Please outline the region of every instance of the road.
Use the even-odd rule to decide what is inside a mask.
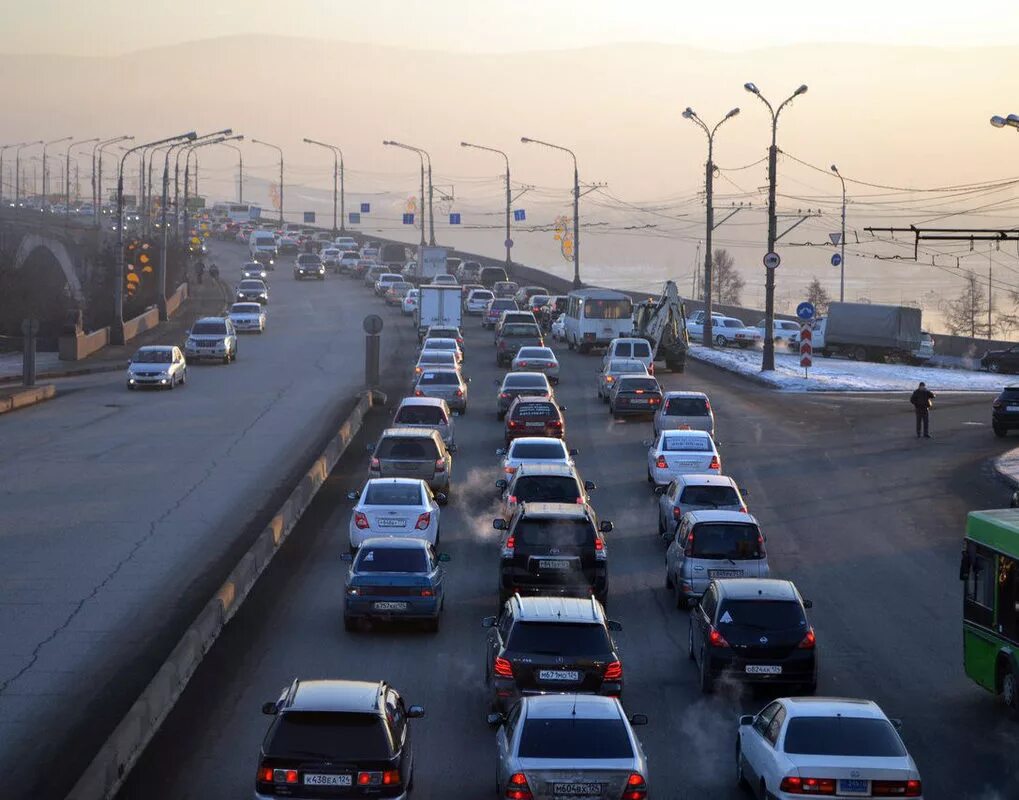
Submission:
[[[685,375],[660,375],[666,387],[707,390],[717,415],[724,469],[748,489],[750,505],[768,534],[773,575],[792,578],[814,605],[811,616],[820,643],[820,693],[872,698],[905,723],[904,736],[920,767],[929,799],[1014,797],[1017,730],[994,700],[966,680],[961,667],[958,550],[966,510],[1002,505],[1008,494],[988,469],[988,458],[1009,446],[995,439],[988,428],[988,395],[943,395],[933,415],[933,440],[916,440],[906,395],[781,395],[705,365],[692,364]],[[495,419],[491,335],[468,323],[466,373],[472,377],[470,414],[458,420],[455,499],[444,511],[443,549],[452,555],[443,629],[437,635],[391,628],[346,634],[340,621],[349,505],[343,495],[363,483],[366,456],[355,447],[213,649],[120,794],[121,800],[251,796],[258,747],[268,723],[259,708],[295,677],[386,678],[428,711],[416,724],[416,793],[426,798],[490,796],[494,765],[494,735],[485,722],[482,616],[496,612],[497,537],[492,528],[501,426]],[[583,476],[599,484],[593,501],[601,517],[616,521],[610,540],[610,614],[625,626],[618,638],[626,675],[625,708],[650,715],[650,727],[638,730],[650,759],[654,798],[735,798],[732,758],[736,715],[760,709],[766,697],[731,689],[704,699],[686,655],[687,613],[676,611],[664,587],[663,550],[656,536],[654,501],[644,478],[646,422],[613,422],[593,393],[597,360],[560,349],[563,373],[558,393],[566,411],[568,438]]]
[[[126,392],[123,372],[60,381],[58,399],[0,418],[0,560],[5,566],[0,590],[0,773],[27,798],[62,798],[110,730],[116,724],[301,473],[350,406],[363,380],[362,290],[343,278],[297,283],[286,266],[272,274],[268,330],[264,335],[242,335],[235,365],[192,365],[187,385],[172,392]],[[246,247],[217,243],[212,254],[227,282],[238,280]],[[403,327],[387,330],[384,358],[390,358],[413,339]],[[59,759],[61,770],[46,769]]]

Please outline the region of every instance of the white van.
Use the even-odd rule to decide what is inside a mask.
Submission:
[[[614,339],[628,335],[633,329],[632,317],[633,303],[629,296],[617,291],[602,289],[583,289],[569,292],[564,323],[564,334],[568,347],[585,354],[593,347],[605,347]]]
[[[649,374],[654,375],[654,363],[651,345],[643,338],[624,337],[613,339],[609,344],[603,358],[603,369],[612,359],[635,359],[641,361],[647,368]]]
[[[258,255],[263,255],[267,254],[274,257],[277,252],[276,238],[272,232],[261,230],[256,230],[251,233],[249,240],[249,246],[250,256],[252,260],[257,260]]]

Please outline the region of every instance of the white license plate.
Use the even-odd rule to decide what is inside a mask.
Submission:
[[[567,560],[542,559],[538,561],[540,569],[561,570],[569,569],[571,562]]]
[[[1008,405],[1007,408],[1008,411],[1019,411],[1019,405]]]
[[[865,779],[840,779],[837,783],[837,794],[852,795],[870,796],[871,792],[870,781]]]
[[[645,405],[649,404],[650,400],[645,398],[643,399],[631,399],[629,402],[634,405]]]
[[[708,574],[710,578],[736,578],[743,577],[744,573],[740,570],[708,570]]]
[[[352,776],[348,774],[343,775],[321,774],[305,774],[303,783],[306,785],[327,786],[348,787],[352,786]]]
[[[372,604],[375,611],[403,611],[408,609],[408,602],[388,601],[379,601]]]
[[[381,527],[405,527],[406,521],[402,519],[394,518],[384,518],[377,518],[377,524]]]
[[[746,674],[773,674],[777,675],[782,673],[782,666],[778,665],[746,665],[745,670]]]
[[[574,797],[599,797],[602,793],[602,785],[598,783],[555,782],[554,782],[552,784],[552,793],[557,796]]]
[[[539,670],[538,676],[541,681],[580,681],[580,672],[575,670]]]
[[[544,423],[540,422],[529,422],[524,424],[526,427],[531,428],[544,427]]]

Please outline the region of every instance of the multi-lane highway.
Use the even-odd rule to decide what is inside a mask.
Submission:
[[[170,392],[127,392],[122,372],[61,381],[57,400],[0,418],[0,562],[5,563],[0,613],[0,772],[21,797],[63,797],[113,726],[121,718],[187,627],[296,480],[327,435],[347,412],[363,382],[363,295],[345,280],[330,275],[325,282],[295,283],[286,258],[271,279],[268,332],[241,336],[237,363],[190,366],[187,385]],[[237,282],[246,247],[215,244],[211,260],[218,262],[223,281]],[[413,338],[405,328],[387,331],[384,359],[390,358]]]
[[[776,393],[705,366],[692,364],[685,375],[661,374],[663,385],[708,391],[715,409],[723,468],[747,490],[750,507],[766,530],[773,576],[792,578],[813,606],[821,666],[819,693],[872,698],[904,723],[904,737],[923,774],[926,798],[950,800],[1015,796],[1018,729],[995,700],[965,679],[961,666],[961,604],[957,562],[965,511],[1002,505],[1007,495],[988,467],[989,458],[1007,447],[988,430],[988,395],[941,395],[931,441],[914,439],[911,409],[904,395],[804,395]],[[341,621],[350,490],[361,488],[367,465],[363,448],[352,447],[306,516],[211,652],[121,792],[121,800],[145,800],[251,796],[259,744],[268,722],[259,709],[296,676],[389,680],[411,701],[426,705],[427,717],[416,724],[416,795],[428,798],[490,796],[494,771],[494,737],[485,720],[483,616],[496,612],[497,533],[491,529],[502,427],[496,420],[492,335],[468,321],[466,373],[472,377],[469,414],[458,421],[454,500],[443,512],[443,550],[451,554],[444,624],[438,635],[398,628],[348,634]],[[664,586],[663,549],[656,535],[654,499],[645,480],[646,422],[614,422],[594,393],[598,359],[560,350],[563,377],[556,393],[567,408],[567,434],[583,476],[599,484],[592,501],[603,519],[612,519],[610,614],[625,626],[618,638],[626,675],[625,708],[650,715],[650,726],[638,730],[650,760],[652,796],[660,798],[736,798],[733,763],[736,714],[761,708],[765,697],[729,688],[703,698],[686,654],[687,614],[676,610]],[[388,379],[394,402],[409,383],[412,357],[408,352]],[[362,439],[367,442],[387,421],[380,412]],[[402,326],[397,313],[382,311],[392,332]]]

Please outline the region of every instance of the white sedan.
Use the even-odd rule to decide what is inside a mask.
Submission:
[[[551,323],[550,332],[554,341],[565,341],[565,314],[561,314]]]
[[[259,303],[245,302],[232,304],[228,317],[233,323],[237,332],[252,331],[260,334],[264,332],[267,317],[263,306]]]
[[[577,450],[567,448],[563,440],[550,437],[520,437],[512,440],[508,448],[501,448],[496,451],[497,455],[502,456],[502,473],[507,480],[514,475],[521,466],[535,464],[553,464],[571,467],[575,466],[574,460]]]
[[[409,291],[404,297],[402,304],[402,313],[405,315],[412,315],[417,309],[419,305],[420,289],[414,288]]]
[[[756,715],[744,715],[739,718],[736,754],[737,780],[757,797],[792,800],[805,796],[852,797],[923,797],[920,775],[897,730],[898,724],[887,717],[878,705],[869,700],[811,697],[777,698]]]
[[[440,519],[439,503],[445,502],[445,495],[434,493],[423,480],[409,478],[374,478],[369,480],[362,491],[349,493],[348,499],[356,500],[349,523],[349,546],[351,552],[355,552],[367,538],[380,536],[402,536],[423,539],[435,545],[439,541]]]
[[[136,352],[129,363],[126,379],[128,389],[133,390],[146,386],[158,388],[172,389],[178,384],[187,383],[187,368],[184,356],[177,346],[143,346]]]
[[[520,348],[511,363],[511,371],[517,371],[540,372],[544,373],[552,384],[558,384],[559,378],[560,366],[556,356],[551,348],[527,346]]]
[[[487,310],[487,306],[494,298],[494,294],[490,290],[484,289],[472,289],[464,302],[464,310],[467,314],[474,315],[481,315]]]
[[[745,325],[742,320],[730,317],[713,317],[712,326],[712,334],[716,345],[721,346],[737,345],[741,348],[756,347],[763,343],[763,332],[756,328]]]
[[[666,430],[650,441],[647,458],[647,480],[654,485],[667,485],[680,475],[689,474],[721,474],[721,466],[720,457],[712,437],[707,432],[694,430]]]

